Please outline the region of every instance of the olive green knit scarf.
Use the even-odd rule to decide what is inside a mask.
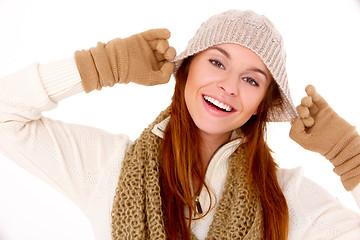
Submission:
[[[161,145],[162,139],[151,132],[155,124],[159,123],[169,115],[169,111],[167,110],[160,114],[154,122],[146,128],[127,153],[123,162],[114,201],[112,213],[112,236],[113,240],[120,240],[129,239],[133,240],[156,239],[167,239],[163,221],[162,208],[159,179],[159,149]],[[225,185],[222,197],[218,203],[215,214],[206,239],[241,239],[252,240],[263,239],[263,217],[261,205],[256,194],[249,190],[245,175],[246,169],[246,161],[244,157],[244,149],[240,146],[230,157],[229,168]],[[196,240],[195,236],[191,233],[191,239]]]

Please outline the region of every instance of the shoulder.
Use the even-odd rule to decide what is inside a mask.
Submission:
[[[278,169],[277,174],[279,185],[282,190],[284,195],[288,202],[295,201],[302,205],[308,208],[314,207],[314,205],[319,204],[327,203],[332,204],[339,204],[339,202],[336,198],[326,191],[326,189],[321,186],[313,181],[309,179],[304,176],[304,172],[302,167],[297,167],[293,169]]]
[[[282,190],[284,190],[290,186],[294,187],[294,184],[298,184],[302,179],[304,175],[303,172],[303,168],[301,167],[297,167],[292,169],[279,168],[277,171],[277,178],[280,186]]]
[[[352,236],[360,231],[359,225],[360,223],[358,214],[344,207],[335,197],[330,194],[321,186],[304,176],[302,167],[298,167],[293,169],[278,169],[277,174],[279,184],[287,201],[289,212],[289,239],[328,239],[349,234]],[[341,224],[337,219],[342,219]],[[354,239],[352,238],[344,238],[347,239]]]

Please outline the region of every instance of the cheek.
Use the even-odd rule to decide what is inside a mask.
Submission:
[[[265,95],[264,91],[259,89],[255,89],[254,87],[251,87],[247,89],[243,89],[241,96],[241,101],[244,108],[250,114],[256,114],[259,106]]]
[[[218,79],[219,79],[218,73],[214,72],[214,68],[213,67],[209,67],[207,63],[204,63],[204,59],[202,62],[196,61],[194,61],[190,67],[190,68],[188,73],[187,84],[189,88],[198,89],[207,86],[211,84]]]
[[[190,78],[190,75],[185,85],[184,94],[185,103],[188,110],[191,114],[194,104],[195,106],[195,102],[197,90],[196,81],[194,81],[194,78]]]
[[[191,91],[191,87],[189,87],[189,83],[187,82],[185,86],[184,93],[184,97],[187,108],[190,108],[188,107],[189,97],[191,94],[190,89]]]
[[[185,84],[185,88],[184,91],[185,97],[191,93],[192,92],[193,92],[196,87],[196,81],[194,77],[194,76],[189,74]]]
[[[204,85],[203,81],[204,77],[200,76],[200,74],[198,74],[192,73],[194,74],[189,73],[185,86],[184,92],[185,102],[188,103],[191,99],[196,97],[197,94]]]

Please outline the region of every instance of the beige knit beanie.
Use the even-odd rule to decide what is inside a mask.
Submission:
[[[270,109],[268,119],[272,122],[287,122],[298,115],[293,104],[288,86],[288,81],[285,64],[286,60],[286,55],[281,35],[267,17],[257,14],[252,11],[245,11],[231,10],[212,17],[202,24],[194,36],[189,42],[185,50],[173,60],[175,61],[174,76],[181,65],[184,59],[194,55],[210,47],[223,43],[235,43],[249,48],[259,56],[267,67],[278,85],[280,90],[283,102],[283,110],[274,107]]]

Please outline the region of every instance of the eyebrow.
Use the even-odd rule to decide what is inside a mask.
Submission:
[[[217,50],[227,57],[227,58],[231,59],[231,57],[229,53],[225,50],[222,48],[215,46],[211,47],[210,48],[210,49],[214,49]]]
[[[231,57],[229,53],[225,50],[224,49],[217,46],[212,46],[214,47],[210,47],[210,49],[214,49],[219,51],[220,52],[224,55],[231,60]],[[266,72],[261,69],[254,67],[253,67],[246,69],[249,71],[257,72],[264,75],[267,80],[268,78],[268,76]]]
[[[268,78],[268,76],[265,71],[264,71],[260,69],[255,67],[252,67],[247,69],[249,71],[257,72],[264,75],[267,80]]]

